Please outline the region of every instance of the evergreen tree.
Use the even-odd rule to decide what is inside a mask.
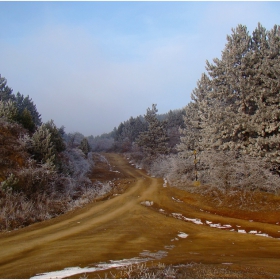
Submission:
[[[13,93],[12,92],[13,90],[7,86],[7,81],[3,76],[2,78],[0,73],[0,101],[6,101],[10,100],[14,101],[15,99],[15,97]]]
[[[18,111],[15,104],[16,103],[11,100],[5,101],[0,100],[0,117],[3,117],[10,121],[17,121],[18,113]]]
[[[64,132],[64,128],[63,127],[59,129],[55,125],[53,120],[51,120],[44,124],[44,125],[49,131],[51,135],[51,142],[53,143],[54,147],[56,153],[59,153],[65,150],[66,148],[66,146],[64,142],[62,133]]]
[[[32,116],[30,112],[27,108],[25,108],[22,113],[19,117],[19,121],[23,126],[23,127],[27,129],[31,132],[34,132],[35,128],[35,124],[34,124]]]
[[[251,37],[248,32],[246,26],[238,25],[236,29],[232,29],[232,35],[227,37],[227,43],[220,59],[214,59],[212,64],[207,61],[208,76],[204,73],[192,95],[193,104],[186,107],[186,124],[185,134],[179,147],[181,151],[189,149],[206,149],[235,150],[255,156],[265,157],[271,162],[280,163],[279,139],[280,125],[280,85],[279,81],[280,73],[280,26],[275,26],[269,33],[259,24]]]
[[[37,126],[39,126],[42,124],[41,120],[41,116],[38,112],[36,106],[33,102],[31,98],[29,98],[29,96],[24,97],[23,95],[18,92],[16,96],[15,95],[15,100],[18,110],[19,114],[19,118],[23,113],[26,108],[30,113],[32,118],[33,123]]]
[[[37,128],[37,129],[31,138],[31,147],[30,151],[34,157],[38,162],[47,163],[48,163],[52,166],[55,166],[56,156],[55,146],[51,140],[52,135],[50,131],[44,124]]]
[[[152,104],[152,109],[148,108],[145,116],[144,117],[148,124],[148,130],[140,133],[139,137],[136,140],[136,144],[141,147],[144,153],[147,157],[152,159],[161,154],[165,154],[169,153],[170,149],[168,148],[168,144],[167,127],[166,129],[167,124],[165,120],[161,122],[157,119],[157,111],[156,104]]]
[[[87,138],[85,138],[81,141],[80,148],[86,156],[86,158],[91,149],[89,144]]]

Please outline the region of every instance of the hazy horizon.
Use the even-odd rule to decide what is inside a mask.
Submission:
[[[231,29],[240,24],[247,25],[250,35],[260,22],[269,31],[275,24],[279,24],[280,2],[0,2],[1,15],[0,19],[1,29],[0,33],[1,45],[0,57],[1,61],[0,75],[7,79],[8,85],[15,93],[19,92],[25,96],[29,95],[35,103],[44,123],[52,118],[58,127],[64,125],[66,132],[79,132],[87,136],[91,135],[95,136],[110,132],[122,122],[136,116],[145,114],[147,108],[156,102],[159,113],[165,113],[171,110],[184,108],[190,101],[192,92],[205,69],[206,60],[212,62],[215,57],[220,57],[226,43],[226,36],[231,34]]]

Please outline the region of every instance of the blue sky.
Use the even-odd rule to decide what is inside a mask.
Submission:
[[[78,131],[87,136],[109,132],[131,116],[144,115],[147,108],[156,103],[160,113],[182,108],[190,102],[191,93],[205,69],[205,60],[211,61],[216,57],[220,58],[221,52],[225,48],[227,34],[231,34],[231,29],[240,24],[246,25],[251,34],[259,22],[267,29],[271,29],[275,24],[280,24],[280,2],[126,2],[34,2],[0,2],[0,40],[1,44],[0,59],[0,74],[7,79],[9,85],[14,91],[30,96],[36,104],[44,122],[53,119],[57,126],[65,125],[67,133]]]

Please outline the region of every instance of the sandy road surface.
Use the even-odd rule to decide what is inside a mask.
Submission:
[[[0,278],[29,278],[41,273],[59,270],[69,267],[90,267],[104,261],[151,257],[150,259],[168,264],[187,263],[193,262],[207,264],[224,265],[233,269],[248,267],[256,272],[255,278],[260,273],[266,271],[266,278],[270,275],[280,278],[280,225],[276,223],[270,223],[222,216],[209,211],[196,203],[195,196],[174,188],[163,187],[163,180],[147,176],[145,172],[134,168],[121,155],[107,154],[107,158],[112,165],[114,170],[119,172],[128,182],[126,191],[107,200],[92,203],[81,209],[76,210],[51,220],[33,225],[13,232],[0,234]],[[148,206],[140,204],[146,201],[152,201],[154,205]]]

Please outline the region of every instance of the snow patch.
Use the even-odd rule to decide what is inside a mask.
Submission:
[[[183,232],[179,232],[178,237],[183,238],[187,238],[188,236],[189,235]]]
[[[195,218],[188,218],[179,213],[173,213],[169,216],[175,217],[174,218],[186,221],[192,222],[199,225],[205,224],[199,219]],[[211,221],[206,220],[205,222],[206,224],[207,225],[213,228],[224,229],[234,232],[235,230],[231,225],[227,224],[223,225],[220,223],[214,223]],[[253,234],[264,237],[273,238],[273,237],[268,235],[267,233],[263,233],[260,231],[255,230],[251,230],[248,232],[247,233],[245,229],[240,229],[241,227],[240,225],[236,225],[237,229],[237,233],[247,234],[245,233]],[[165,211],[162,209],[160,209],[160,212]],[[174,238],[173,240],[170,241],[174,241]],[[174,199],[173,196],[172,199]]]
[[[160,251],[153,253],[147,250],[142,251],[144,252],[138,254],[143,257],[137,257],[129,259],[117,260],[110,260],[110,262],[103,262],[99,263],[92,267],[83,267],[85,268],[77,267],[69,267],[59,271],[55,271],[38,274],[30,278],[31,279],[58,279],[67,278],[71,276],[79,274],[105,270],[112,268],[116,268],[130,265],[149,261],[156,259],[160,259],[167,256],[167,251]],[[173,249],[172,245],[171,246]]]
[[[203,224],[203,221],[202,223],[200,219],[193,218],[195,219],[191,218],[188,218],[183,216],[182,214],[178,213],[172,213],[171,216],[173,216],[175,218],[183,220],[192,222],[196,224]]]
[[[184,201],[179,200],[181,199],[177,199],[173,197],[172,196],[172,200],[173,200],[180,203]]]
[[[163,187],[167,187],[167,183],[168,183],[166,178],[163,178],[164,182]]]
[[[35,276],[30,278],[31,279],[60,279],[69,277],[77,274],[86,273],[105,270],[111,268],[115,268],[129,265],[149,261],[147,260],[151,260],[147,258],[133,258],[129,259],[117,260],[115,261],[111,260],[110,263],[100,263],[98,264],[94,267],[83,267],[85,268],[77,267],[69,267],[59,271],[55,271],[39,274]]]
[[[148,206],[148,207],[153,205],[154,202],[152,201],[145,201],[141,202],[141,205]]]
[[[248,232],[251,234],[256,234],[258,232],[256,230],[252,230]]]
[[[271,238],[272,237],[265,233],[258,233],[254,235],[260,236],[267,237]]]
[[[213,223],[209,224],[211,228],[212,227],[218,228],[221,229],[225,229],[233,227],[230,225],[221,225],[220,223],[216,224],[211,224]]]

